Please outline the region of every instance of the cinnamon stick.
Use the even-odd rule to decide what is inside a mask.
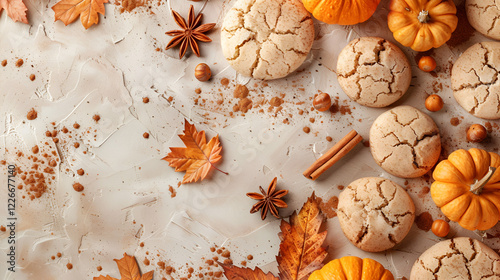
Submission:
[[[315,180],[323,173],[337,162],[353,149],[353,148],[364,139],[354,130],[352,130],[343,138],[331,148],[322,156],[313,163],[303,174],[307,178]]]

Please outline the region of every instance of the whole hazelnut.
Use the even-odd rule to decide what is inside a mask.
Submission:
[[[474,124],[470,126],[467,131],[467,140],[471,142],[482,142],[487,136],[487,132],[485,127],[479,124]]]
[[[426,109],[432,112],[436,112],[442,109],[444,105],[444,103],[442,99],[439,95],[433,94],[429,96],[428,96],[425,101],[425,105]]]
[[[199,63],[195,68],[195,77],[200,81],[205,82],[203,81],[208,81],[211,77],[211,71],[210,67],[207,64],[203,63]]]
[[[325,93],[321,92],[323,93],[317,94],[314,98],[313,103],[313,107],[317,110],[323,112],[323,111],[327,111],[330,108],[331,104],[331,98],[329,94]]]

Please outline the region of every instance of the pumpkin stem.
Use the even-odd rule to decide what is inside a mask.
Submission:
[[[418,17],[417,17],[420,23],[427,23],[430,19],[429,12],[424,10],[423,10],[419,13]]]
[[[471,186],[471,192],[477,195],[479,195],[484,187],[489,181],[495,172],[497,168],[489,166],[489,170],[486,175]]]

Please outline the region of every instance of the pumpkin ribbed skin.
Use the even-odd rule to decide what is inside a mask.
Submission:
[[[388,24],[390,29],[393,33],[395,39],[403,45],[411,48],[416,51],[422,52],[439,47],[449,40],[458,23],[458,19],[456,15],[457,10],[453,0],[391,0],[388,17]],[[425,16],[425,12],[428,12],[428,16]]]
[[[464,228],[471,230],[486,230],[491,228],[497,223],[500,218],[500,167],[500,156],[497,154],[474,148],[467,151],[462,149],[454,152],[447,159],[440,162],[436,167],[433,173],[435,182],[431,185],[431,196],[436,205],[441,208],[442,213],[451,220],[457,222]],[[474,192],[471,190],[476,182],[486,176],[491,167],[498,168],[484,185],[482,189]]]
[[[323,22],[330,24],[351,25],[366,21],[373,15],[380,1],[381,0],[302,0],[305,7],[315,18]]]
[[[324,266],[319,270],[314,271],[307,280],[394,280],[392,273],[384,268],[381,264],[374,260],[367,258],[363,259],[353,256],[347,256],[342,258],[333,260]]]

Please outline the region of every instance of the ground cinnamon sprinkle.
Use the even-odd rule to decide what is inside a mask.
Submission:
[[[171,186],[169,186],[169,190],[171,194],[171,198],[172,198],[176,197],[176,193],[175,189]]]
[[[69,269],[67,270],[71,270],[73,267],[74,266],[70,263],[69,263],[65,266]]]
[[[98,270],[96,271],[101,271],[102,269],[101,265],[100,267],[99,265],[96,269]]]
[[[100,119],[100,116],[96,114],[93,116],[93,120],[97,123]]]
[[[37,154],[39,152],[39,148],[38,145],[36,145],[32,148],[32,152],[35,154]]]
[[[81,126],[77,123],[74,123],[73,126],[75,129],[79,129],[80,127]]]
[[[461,122],[461,120],[459,118],[455,117],[454,117],[450,119],[450,124],[454,126],[458,126]]]
[[[37,78],[36,77],[35,74],[31,74],[29,77],[30,80],[33,81]]]
[[[79,148],[80,144],[77,142],[75,142],[74,145],[75,148]]]
[[[270,105],[274,107],[278,107],[282,105],[284,103],[283,99],[282,99],[278,97],[273,97],[270,101]]]
[[[416,223],[418,228],[427,232],[428,231],[431,229],[433,221],[433,219],[430,213],[428,212],[424,212],[422,213],[416,217],[415,222]]]
[[[306,133],[310,133],[310,128],[306,126],[306,127],[303,128],[303,131]]]
[[[145,132],[143,135],[143,138],[148,139],[149,137],[149,133]]]
[[[196,94],[201,94],[202,90],[200,88],[196,88],[195,91]]]
[[[58,258],[59,258],[63,255],[59,252],[56,254]]]
[[[145,258],[143,262],[145,264],[143,265],[149,266],[150,264],[150,263],[149,259]]]
[[[37,112],[34,108],[30,108],[32,109],[27,113],[27,119],[29,120],[33,120],[37,118]]]
[[[149,98],[147,97],[143,97],[143,103],[149,103]]]
[[[23,59],[19,59],[17,60],[15,65],[17,66],[15,67],[21,67],[22,66],[24,62]]]
[[[4,68],[7,64],[7,60],[3,60],[1,63],[1,64]]]
[[[327,135],[326,139],[329,143],[330,142],[333,140],[332,137],[328,136]]]
[[[84,186],[79,183],[75,183],[74,182],[73,187],[76,192],[82,192],[84,190]]]
[[[226,86],[230,85],[229,84],[229,79],[225,78],[222,78],[221,81],[221,85]]]
[[[83,176],[85,173],[83,169],[81,168],[77,170],[77,174],[80,176]]]

